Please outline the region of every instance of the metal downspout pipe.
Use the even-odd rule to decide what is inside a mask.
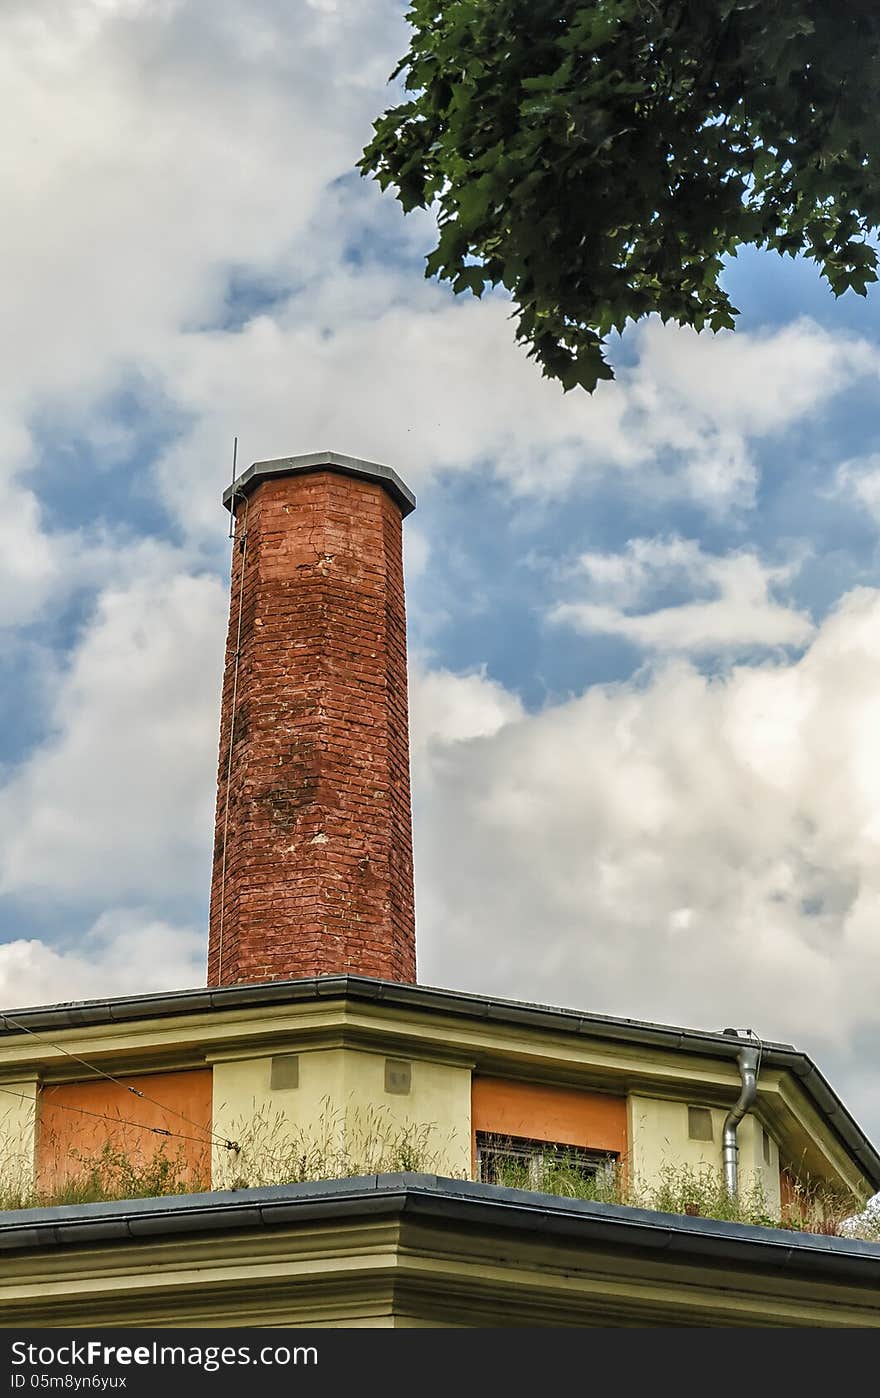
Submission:
[[[757,1094],[757,1072],[760,1050],[756,1045],[742,1047],[737,1058],[742,1085],[739,1098],[724,1120],[722,1135],[722,1153],[724,1182],[728,1194],[735,1197],[738,1187],[738,1157],[737,1130],[739,1124],[754,1102]]]

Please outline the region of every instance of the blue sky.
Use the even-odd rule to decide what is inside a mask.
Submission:
[[[590,397],[545,383],[514,342],[503,297],[463,300],[422,277],[432,220],[400,210],[353,171],[407,33],[397,0],[68,0],[5,4],[0,21],[7,201],[0,241],[6,276],[0,420],[7,542],[0,563],[0,998],[11,1005],[202,982],[229,546],[220,502],[236,433],[241,461],[326,448],[391,463],[419,496],[406,528],[420,960],[423,981],[708,1028],[734,1024],[811,1050],[865,1125],[880,1136],[880,1095],[871,1066],[880,1048],[880,296],[832,298],[813,265],[745,251],[726,272],[740,328],[713,338],[650,322],[628,330],[613,349],[619,377]]]

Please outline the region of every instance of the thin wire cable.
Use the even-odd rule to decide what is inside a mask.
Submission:
[[[248,512],[248,499],[245,495],[241,535],[238,542],[241,549],[241,564],[233,686],[229,719],[228,756],[226,778],[220,896],[220,908],[218,938],[218,960],[217,983],[222,984],[222,966],[223,960],[228,832],[231,778],[232,773],[236,706],[240,664],[244,585],[247,557],[248,532],[247,528]],[[234,496],[230,503],[234,507]]]
[[[109,1081],[123,1090],[140,1099],[156,1106],[192,1126],[197,1130],[206,1130],[209,1139],[204,1144],[212,1143],[227,1149],[238,1149],[238,1144],[221,1137],[209,1129],[205,1128],[182,1113],[151,1097],[141,1090],[129,1085],[100,1067],[74,1053],[63,1045],[48,1039],[5,1012],[0,1012],[0,1016],[5,1026],[10,1024],[15,1028],[30,1035],[38,1041],[60,1052],[83,1066],[93,1073]]]
[[[49,1105],[55,1108],[109,1122],[115,1125],[128,1126],[165,1137],[191,1141],[204,1146],[212,1142],[184,1133],[176,1132],[166,1128],[152,1126],[96,1112],[59,1102],[50,1102]],[[36,1109],[38,1099],[0,1086],[0,1092],[27,1102]]]

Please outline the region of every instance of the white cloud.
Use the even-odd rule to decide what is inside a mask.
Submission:
[[[0,228],[0,258],[7,269],[0,430],[18,431],[41,407],[53,406],[95,437],[114,391],[134,371],[165,390],[167,423],[187,426],[157,464],[159,488],[175,520],[200,537],[216,534],[232,436],[242,437],[242,461],[324,446],[390,461],[416,486],[436,470],[492,468],[519,493],[557,493],[608,470],[629,473],[632,489],[693,499],[718,512],[753,503],[756,475],[752,443],[816,412],[844,387],[877,372],[877,355],[866,343],[802,320],[772,332],[702,335],[651,322],[627,334],[638,360],[591,398],[544,381],[513,342],[508,302],[497,295],[478,303],[422,281],[419,267],[350,262],[346,245],[426,247],[429,217],[401,218],[397,204],[352,173],[374,118],[389,98],[386,78],[405,42],[404,16],[394,0],[346,0],[334,5],[296,0],[220,0],[208,7],[191,0],[30,2],[5,7],[0,18],[0,76],[10,120],[3,158],[7,213]],[[273,285],[281,299],[242,328],[222,329],[230,275]]]
[[[854,378],[878,373],[876,348],[861,338],[828,332],[805,316],[789,324],[751,334],[731,331],[699,336],[687,328],[664,327],[655,319],[644,325],[644,356],[651,368],[647,374],[637,373],[633,396],[654,422],[662,422],[684,405],[711,423],[716,431],[760,435],[779,432],[826,401]]]
[[[328,183],[350,169],[405,31],[392,0],[358,0],[334,11],[277,0],[214,0],[208,8],[196,0],[141,0],[112,6],[92,0],[30,0],[26,6],[4,6],[0,21],[0,74],[7,111],[4,181],[6,209],[0,233],[0,259],[17,274],[5,279],[5,392],[60,389],[93,385],[131,360],[161,353],[168,340],[215,312],[230,266],[275,269],[296,233],[306,225]]]
[[[162,900],[192,889],[196,870],[203,869],[207,879],[213,814],[223,633],[227,604],[225,589],[215,579],[165,571],[166,555],[158,555],[156,570],[104,591],[69,668],[58,683],[49,737],[7,781],[0,795],[0,890],[41,900],[64,899],[91,905],[131,898]]]
[[[749,448],[753,440],[777,434],[817,412],[847,386],[878,373],[877,350],[862,338],[827,331],[804,316],[792,323],[751,333],[725,331],[713,335],[648,320],[640,331],[641,358],[630,380],[628,428],[649,442],[652,452],[673,452],[677,462],[667,489],[689,494],[717,511],[753,504],[758,473]]]
[[[203,931],[173,925],[155,918],[146,910],[121,908],[105,911],[75,948],[60,951],[37,938],[18,939],[0,944],[0,1006],[6,1009],[108,996],[135,994],[199,985],[205,978],[205,948]]]
[[[880,452],[844,461],[838,468],[835,477],[836,493],[849,495],[857,501],[878,524],[880,524]]]
[[[617,554],[586,553],[581,556],[574,571],[586,584],[589,599],[556,604],[549,612],[550,621],[571,625],[584,634],[599,633],[618,635],[646,649],[665,652],[729,654],[771,647],[804,645],[814,631],[809,616],[773,599],[772,590],[790,582],[798,564],[769,567],[753,552],[742,550],[722,556],[705,553],[696,541],[672,537],[630,540],[625,551]],[[651,609],[650,602],[660,588],[671,586],[685,587],[687,600]]]
[[[423,715],[415,729],[421,770],[416,827],[422,976],[430,982],[462,984],[485,991],[706,1027],[753,1026],[766,1037],[793,1037],[841,1049],[875,1019],[880,996],[880,734],[876,720],[880,689],[880,592],[859,589],[846,597],[798,662],[734,668],[722,679],[704,677],[683,661],[666,664],[639,683],[597,687],[533,716],[511,710],[497,729],[460,745],[443,738],[454,731],[454,676],[445,676],[442,721],[433,731]],[[479,676],[464,679],[461,704],[467,722]],[[498,705],[497,688],[485,680],[490,708]]]
[[[595,395],[562,395],[557,385],[542,379],[513,340],[507,302],[499,297],[453,301],[445,289],[373,266],[355,273],[321,263],[306,291],[249,323],[237,337],[218,331],[181,338],[167,358],[168,381],[192,425],[158,465],[164,499],[192,530],[216,529],[216,494],[225,481],[228,443],[242,425],[243,460],[327,447],[393,464],[416,490],[439,471],[491,468],[515,493],[553,496],[611,472],[644,497],[693,499],[717,514],[752,505],[758,477],[751,444],[817,412],[843,388],[879,371],[880,358],[872,347],[802,320],[775,332],[712,336],[649,323],[630,332],[638,363],[619,368],[617,382],[600,386]],[[785,393],[792,364],[799,370],[797,389]]]
[[[427,778],[436,763],[442,763],[447,750],[460,751],[462,746],[474,740],[492,737],[507,724],[523,717],[524,710],[518,698],[487,676],[484,670],[467,675],[458,675],[442,669],[429,669],[417,663],[411,666],[409,702],[411,725],[414,736],[412,757],[414,781]]]
[[[39,614],[60,579],[59,560],[42,528],[39,502],[31,492],[18,489],[16,494],[14,527],[7,527],[0,557],[0,627],[25,624]]]

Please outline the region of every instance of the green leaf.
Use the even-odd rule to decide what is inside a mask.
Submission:
[[[357,168],[394,192],[404,210],[432,205],[439,219],[438,243],[426,261],[426,274],[450,281],[455,292],[481,295],[488,283],[505,286],[517,308],[517,335],[542,371],[569,391],[578,386],[591,391],[612,372],[602,351],[608,335],[649,314],[698,328],[733,329],[737,315],[719,284],[725,264],[744,244],[811,258],[837,296],[850,289],[863,296],[877,279],[877,254],[870,241],[880,222],[880,158],[875,107],[880,77],[880,7],[856,0],[517,0],[411,0],[411,43],[398,68],[410,98],[379,116]]]

